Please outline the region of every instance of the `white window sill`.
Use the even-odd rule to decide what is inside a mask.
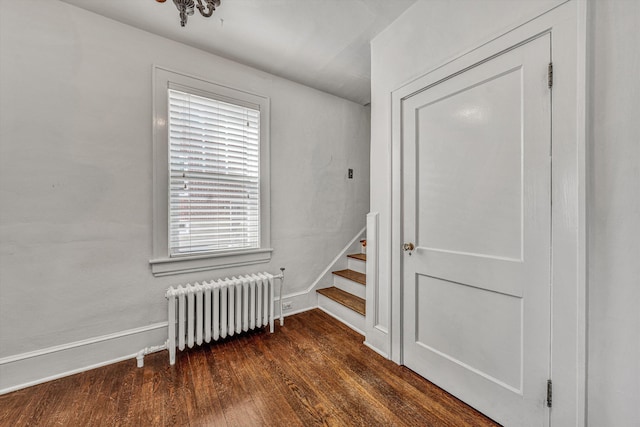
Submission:
[[[270,262],[273,249],[267,248],[265,249],[259,249],[218,254],[210,254],[195,256],[168,258],[158,258],[150,260],[151,269],[154,276],[163,276],[203,271],[242,266]]]

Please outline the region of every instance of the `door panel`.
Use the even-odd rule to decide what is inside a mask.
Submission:
[[[403,255],[403,360],[404,364],[501,423],[512,425],[547,425],[549,414],[544,404],[550,361],[550,116],[551,98],[546,83],[546,69],[550,56],[550,39],[546,34],[402,100],[403,165],[403,240],[414,243],[416,249]]]
[[[420,309],[417,313],[415,342],[420,345],[466,368],[476,372],[495,382],[504,384],[515,390],[521,390],[522,356],[522,323],[514,320],[522,317],[522,299],[508,295],[490,292],[474,287],[442,280],[419,274],[416,287],[416,302]],[[434,325],[439,325],[438,329],[429,327],[420,329],[420,325]],[[485,310],[495,314],[491,316],[484,316]],[[478,318],[483,318],[484,322],[477,322]],[[493,354],[497,357],[485,357]]]
[[[522,209],[522,123],[520,97],[510,95],[519,92],[522,69],[518,68],[484,82],[476,83],[457,92],[416,108],[417,138],[422,142],[417,151],[419,189],[417,210],[422,214],[416,240],[428,244],[430,249],[521,260]],[[430,207],[444,205],[448,209],[434,209]]]

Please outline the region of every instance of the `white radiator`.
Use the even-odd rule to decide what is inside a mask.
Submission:
[[[191,347],[236,334],[269,325],[271,334],[274,330],[274,279],[284,279],[282,274],[277,276],[267,273],[260,273],[247,275],[168,288],[166,295],[168,302],[168,340],[166,344],[169,351],[171,366],[175,363],[176,347],[183,351],[186,346]]]

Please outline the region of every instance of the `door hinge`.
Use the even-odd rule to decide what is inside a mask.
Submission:
[[[548,408],[551,408],[552,406],[552,381],[550,378],[547,382],[547,393],[546,404]]]
[[[550,88],[551,89],[553,85],[553,64],[551,61],[548,65],[548,88]]]

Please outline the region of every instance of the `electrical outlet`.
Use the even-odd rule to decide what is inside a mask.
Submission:
[[[282,307],[283,311],[286,310],[291,310],[293,308],[293,304],[292,301],[286,301],[288,302],[283,302]]]
[[[353,179],[353,169],[349,168],[348,171],[348,179]]]

